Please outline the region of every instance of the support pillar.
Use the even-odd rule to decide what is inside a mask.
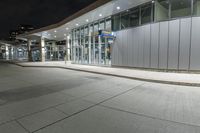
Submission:
[[[9,52],[8,45],[5,45],[6,52],[5,57],[6,55],[6,60],[9,60]]]
[[[31,62],[33,61],[32,56],[32,52],[31,48],[32,42],[33,41],[29,40],[27,42],[27,47],[28,57],[28,61]]]
[[[101,59],[102,57],[101,52],[102,54],[101,47],[102,43],[101,40],[101,36],[99,34],[98,39],[98,43],[99,55],[99,64],[101,64]]]
[[[42,36],[41,38],[40,45],[40,56],[41,62],[45,62],[45,40]]]
[[[71,50],[70,43],[70,36],[67,36],[66,43],[66,60],[69,61],[70,61],[70,48]]]
[[[91,51],[92,53],[91,48],[91,33],[89,29],[89,31],[88,43],[89,47],[89,54],[88,52],[89,56],[89,63],[90,65],[92,60],[91,59]]]

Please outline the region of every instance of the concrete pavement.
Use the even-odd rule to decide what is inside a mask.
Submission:
[[[157,133],[200,133],[200,116],[199,112],[200,108],[200,91],[199,87],[195,87],[171,85],[146,82],[116,77],[61,69],[43,68],[26,68],[4,63],[0,64],[0,133],[74,133]]]
[[[109,67],[102,67],[94,66],[82,65],[72,64],[69,62],[68,61],[66,65],[65,62],[61,61],[62,62],[13,62],[16,64],[20,66],[27,67],[45,67],[58,68],[74,70],[79,71],[88,72],[93,73],[106,75],[115,76],[119,77],[132,79],[145,81],[152,82],[161,83],[178,85],[193,86],[199,86],[200,88],[200,73],[182,73],[173,72],[153,71],[148,70],[134,69],[119,68]]]

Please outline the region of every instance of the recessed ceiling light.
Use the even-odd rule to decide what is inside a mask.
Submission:
[[[66,36],[66,34],[63,35]]]
[[[54,36],[55,39],[57,36]]]
[[[86,22],[89,22],[88,18],[87,20],[86,18]]]
[[[58,31],[55,30],[54,32],[56,33]]]
[[[102,17],[102,14],[99,14],[100,17]]]
[[[118,10],[122,9],[118,6],[117,9]]]
[[[69,30],[68,26],[66,29],[67,30]]]
[[[79,26],[79,24],[76,24],[76,26]]]

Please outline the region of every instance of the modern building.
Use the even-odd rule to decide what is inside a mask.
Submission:
[[[200,0],[99,0],[60,22],[40,29],[35,30],[25,34],[19,35],[18,38],[29,40],[28,46],[29,56],[32,53],[31,46],[33,42],[39,42],[38,53],[40,57],[40,61],[51,60],[52,53],[56,53],[59,54],[58,49],[66,52],[63,52],[72,63],[95,65],[103,65],[124,67],[143,68],[171,70],[200,70],[200,8]],[[65,47],[55,49],[59,45],[54,45],[58,42],[63,40],[67,41]]]
[[[15,53],[15,48],[13,44],[13,42],[0,40],[0,60],[14,60],[15,55],[16,51]]]

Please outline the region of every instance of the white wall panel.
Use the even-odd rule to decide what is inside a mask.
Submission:
[[[139,61],[139,28],[135,28],[134,30],[133,28],[133,43],[132,41],[133,49],[133,59],[134,65],[133,63],[134,67],[139,67],[138,63],[139,65],[138,61],[139,63],[138,59]]]
[[[162,69],[167,69],[168,57],[168,22],[161,22],[160,25],[160,39],[159,44],[160,42],[159,53],[159,68]]]
[[[168,69],[178,69],[179,55],[179,46],[180,36],[179,32],[180,34],[180,30],[179,26],[180,20],[172,20],[174,21],[170,21],[169,24],[169,49],[168,53],[169,51],[168,58]]]
[[[200,70],[200,35],[199,37],[200,33],[200,17],[194,17],[192,20],[192,31],[191,46],[191,60],[190,69],[195,70]]]
[[[139,50],[138,55],[138,66],[140,67],[144,67],[144,39],[145,41],[144,32],[144,28],[146,27],[143,26],[141,27],[138,28],[139,45],[138,43],[139,47],[138,52]]]
[[[132,29],[128,29],[130,30],[127,30],[127,35],[128,39],[127,37],[128,41],[128,66],[131,67],[133,66],[133,45],[132,44],[133,40],[132,33]]]
[[[187,18],[185,19],[181,19],[180,28],[180,49],[179,64],[179,69],[183,70],[187,70],[189,69],[189,65],[190,51],[190,47],[191,41],[190,43],[191,33],[191,18]]]
[[[144,28],[144,66],[145,68],[149,68],[150,66],[150,56],[151,42],[150,33],[151,33],[150,29],[150,25],[146,25]]]
[[[159,23],[154,23],[156,24],[151,24],[151,68],[158,68],[158,64],[159,60],[158,62],[159,56],[158,58],[159,52]]]

